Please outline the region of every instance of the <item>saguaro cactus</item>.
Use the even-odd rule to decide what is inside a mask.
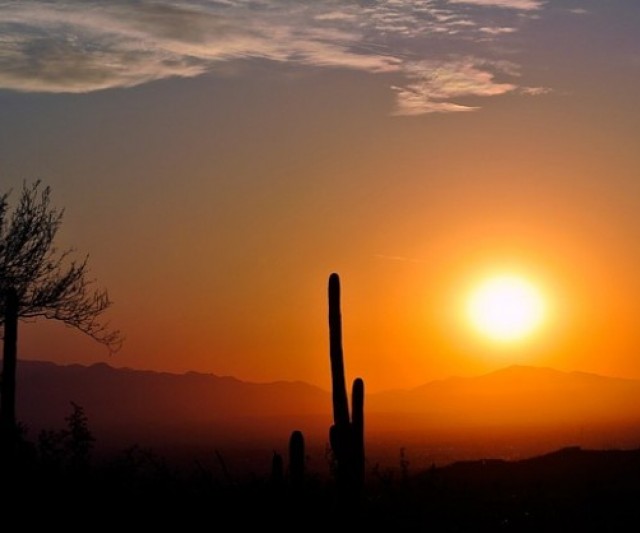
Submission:
[[[304,482],[305,468],[305,446],[304,437],[301,431],[293,431],[290,437],[289,444],[289,470],[291,485],[296,488],[302,486]]]
[[[340,304],[340,283],[339,276],[333,272],[329,278],[328,292],[329,308],[330,354],[332,382],[333,414],[334,423],[330,429],[330,441],[336,462],[336,477],[338,485],[343,489],[347,491],[359,492],[364,482],[364,381],[359,378],[354,381],[352,393],[352,410],[353,420],[350,416],[346,388],[342,342],[342,328]]]
[[[283,460],[281,455],[274,451],[272,458],[271,471],[271,475],[270,480],[273,485],[279,487],[283,485],[284,479],[284,469]]]
[[[349,412],[345,380],[342,341],[342,329],[340,303],[340,283],[339,276],[335,273],[330,275],[328,289],[329,311],[330,353],[332,384],[333,411],[334,425],[340,429],[346,428],[349,424]]]

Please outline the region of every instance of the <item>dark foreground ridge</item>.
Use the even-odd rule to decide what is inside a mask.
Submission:
[[[103,523],[129,523],[133,520],[150,525],[176,521],[188,529],[234,524],[234,529],[245,525],[312,528],[330,525],[344,519],[366,526],[392,530],[420,528],[435,531],[636,531],[640,523],[640,450],[622,451],[601,451],[566,448],[550,454],[519,461],[486,460],[456,463],[411,474],[406,465],[382,471],[369,467],[360,506],[345,509],[335,497],[334,482],[310,473],[302,483],[293,484],[290,477],[250,476],[236,481],[232,469],[209,468],[197,463],[178,471],[149,451],[134,447],[107,463],[92,467],[88,463],[58,462],[52,457],[25,461],[10,485],[8,478],[3,479],[4,502],[3,518],[8,519],[13,514],[25,525],[45,519],[52,525],[72,520],[75,513],[88,514]],[[23,513],[25,503],[39,513]]]

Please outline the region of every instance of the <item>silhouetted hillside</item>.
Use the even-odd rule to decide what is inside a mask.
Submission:
[[[640,381],[606,377],[580,372],[563,372],[546,368],[513,366],[488,374],[471,378],[453,378],[432,382],[409,391],[395,391],[372,396],[368,407],[375,412],[401,413],[418,415],[424,424],[430,425],[436,423],[441,426],[476,426],[480,425],[499,426],[510,425],[530,427],[540,425],[545,426],[569,423],[574,425],[600,423],[612,423],[640,421]]]
[[[588,450],[572,447],[520,461],[488,460],[466,461],[414,473],[382,471],[368,476],[359,504],[352,501],[346,508],[332,480],[309,477],[295,490],[287,479],[275,484],[268,476],[253,476],[247,481],[231,482],[226,475],[197,464],[181,472],[173,470],[155,458],[137,454],[124,454],[112,461],[92,466],[81,472],[62,469],[52,470],[46,462],[31,462],[16,478],[5,498],[4,519],[37,526],[42,516],[46,517],[48,527],[69,525],[70,503],[92,516],[99,516],[102,523],[115,527],[140,521],[147,527],[159,527],[174,522],[187,531],[230,524],[237,528],[297,530],[302,526],[312,529],[333,529],[340,524],[375,530],[456,532],[477,531],[542,532],[637,531],[640,523],[640,450]],[[38,513],[24,513],[25,502]]]
[[[390,450],[388,460],[397,464],[398,448],[409,447],[414,464],[444,463],[463,458],[486,457],[521,457],[572,444],[595,447],[636,446],[640,441],[640,382],[580,373],[569,373],[530,367],[511,367],[489,374],[472,378],[453,378],[432,382],[412,390],[373,394],[366,397],[368,445],[370,451],[387,446]],[[100,444],[117,442],[126,445],[136,442],[145,444],[218,446],[225,443],[260,444],[269,448],[285,440],[293,429],[301,429],[317,449],[324,448],[331,417],[331,400],[328,392],[301,382],[248,383],[232,378],[198,373],[174,374],[113,368],[105,364],[60,366],[51,363],[21,361],[18,368],[18,417],[35,432],[42,428],[62,427],[71,400],[83,406]]]
[[[396,498],[381,498],[376,508],[378,526],[396,527],[421,525],[435,531],[636,531],[640,520],[640,512],[637,503],[640,492],[640,450],[585,450],[578,447],[571,447],[521,461],[486,460],[459,462],[442,468],[431,469],[407,480],[400,489]]]
[[[182,375],[126,369],[117,369],[101,363],[87,367],[79,365],[61,366],[46,362],[20,361],[18,373],[18,418],[35,430],[62,425],[71,400],[83,406],[98,437],[114,438],[129,443],[161,438],[168,443],[183,442],[197,438],[220,441],[253,439],[278,430],[286,437],[291,429],[290,421],[299,420],[304,428],[304,420],[313,415],[317,417],[326,414],[323,424],[327,424],[330,416],[330,399],[327,392],[301,382],[278,382],[263,384],[247,383],[233,378],[190,372]]]

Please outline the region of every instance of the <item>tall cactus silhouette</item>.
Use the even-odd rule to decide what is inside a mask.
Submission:
[[[342,341],[342,327],[340,303],[340,280],[338,274],[334,273],[329,276],[328,290],[329,310],[330,356],[332,383],[333,417],[334,422],[330,429],[330,441],[336,463],[336,479],[340,488],[346,492],[359,493],[364,483],[364,381],[358,377],[353,383],[352,396],[352,419],[350,415],[346,387]]]

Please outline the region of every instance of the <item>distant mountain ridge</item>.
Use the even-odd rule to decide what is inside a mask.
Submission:
[[[302,382],[277,382],[261,384],[243,382],[235,378],[190,372],[181,374],[114,368],[104,363],[98,363],[90,366],[74,365],[63,366],[48,362],[20,361],[18,366],[17,413],[19,419],[35,430],[62,426],[72,401],[84,407],[93,428],[99,433],[130,435],[130,439],[139,439],[142,433],[167,434],[176,431],[175,438],[185,429],[216,433],[223,431],[255,428],[272,418],[289,419],[330,412],[330,399],[327,392]]]
[[[329,392],[303,382],[248,383],[234,378],[191,372],[180,374],[114,368],[106,364],[60,366],[53,363],[24,360],[18,364],[18,418],[34,431],[44,428],[62,427],[72,401],[83,406],[97,434],[132,443],[141,440],[173,439],[177,441],[234,439],[239,440],[285,438],[292,429],[301,429],[324,440],[331,421],[331,400]],[[580,372],[563,372],[547,368],[514,366],[476,377],[452,378],[431,382],[413,389],[366,395],[367,431],[371,434],[398,431],[429,435],[431,439],[443,432],[473,430],[482,435],[485,428],[593,427],[620,424],[640,426],[640,381],[606,377]]]
[[[428,383],[408,391],[396,391],[379,394],[372,398],[370,406],[374,411],[396,413],[411,413],[431,416],[440,419],[444,424],[543,425],[567,423],[598,423],[640,420],[640,380],[607,377],[583,372],[565,372],[547,368],[520,366],[511,366],[477,377],[455,377]]]

